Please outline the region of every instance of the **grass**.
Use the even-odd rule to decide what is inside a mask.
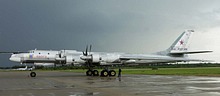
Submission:
[[[144,69],[123,69],[122,67],[122,74],[131,74],[148,75],[175,75],[192,76],[220,76],[220,67],[202,67],[200,68],[160,68],[157,70],[153,70],[148,68]],[[84,72],[87,70],[77,69],[75,70],[63,70],[61,71],[72,72]],[[97,70],[100,72],[101,72],[101,69]],[[119,70],[115,69],[116,72],[119,72],[117,71]]]

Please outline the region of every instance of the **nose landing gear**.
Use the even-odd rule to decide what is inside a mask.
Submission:
[[[36,72],[31,72],[30,75],[32,77],[36,77]]]

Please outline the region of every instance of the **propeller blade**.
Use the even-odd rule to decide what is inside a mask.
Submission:
[[[87,57],[88,54],[88,44],[86,47],[86,52],[85,53]]]
[[[86,47],[86,50],[82,52],[84,56],[87,56],[88,54],[88,44]]]
[[[92,45],[90,45],[89,52],[91,54]]]

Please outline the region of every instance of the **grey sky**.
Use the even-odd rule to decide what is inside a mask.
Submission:
[[[217,55],[220,55],[218,44],[220,44],[220,39],[218,38],[220,29],[220,1],[218,0],[0,0],[0,37],[1,51],[13,51],[17,50],[21,51],[25,51],[37,48],[38,49],[51,49],[55,50],[68,49],[84,50],[87,44],[93,44],[93,51],[98,51],[136,53],[150,53],[163,50],[169,47],[178,36],[186,29],[195,29],[196,32],[193,39],[191,49],[206,49],[215,50],[214,57],[209,57],[220,61]],[[17,63],[10,62],[7,58],[11,55],[0,55],[0,66],[16,65]],[[209,36],[204,38],[200,36]]]

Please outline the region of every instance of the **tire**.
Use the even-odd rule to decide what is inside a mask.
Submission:
[[[93,76],[99,76],[99,74],[98,70],[93,70],[93,74],[92,72]]]
[[[114,70],[110,70],[108,74],[110,75],[108,76],[116,76],[116,71]]]
[[[106,70],[102,70],[101,73],[102,78],[103,77],[107,77],[108,75],[108,71]]]
[[[87,70],[89,71],[86,71],[86,75],[88,76],[92,76],[93,72],[91,70]]]
[[[30,75],[32,77],[36,77],[36,73],[35,72],[31,72]]]

